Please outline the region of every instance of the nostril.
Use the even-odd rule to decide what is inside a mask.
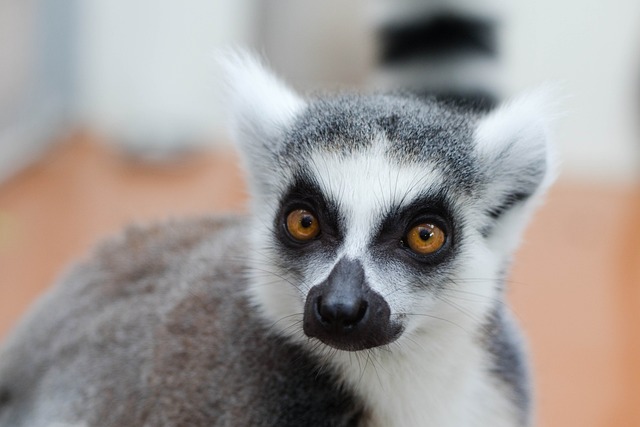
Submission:
[[[349,322],[345,321],[345,326],[349,326],[354,325],[360,322],[364,317],[366,313],[368,308],[368,304],[365,300],[361,300],[359,306],[358,306],[354,316],[351,316],[351,321]]]
[[[319,320],[326,325],[337,327],[350,327],[356,325],[363,319],[366,314],[368,307],[367,301],[362,299],[352,300],[343,300],[328,302],[319,296],[316,302],[316,314]]]

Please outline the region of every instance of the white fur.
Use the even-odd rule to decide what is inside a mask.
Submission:
[[[337,260],[345,256],[358,259],[363,263],[368,284],[387,299],[393,313],[408,313],[405,331],[398,341],[384,348],[355,353],[333,350],[322,345],[316,349],[326,362],[337,367],[348,384],[358,391],[373,411],[371,426],[463,426],[481,425],[504,426],[514,425],[516,413],[511,414],[507,400],[494,389],[488,370],[486,356],[478,346],[477,339],[479,327],[499,294],[495,284],[496,274],[500,266],[499,260],[478,236],[470,236],[460,255],[462,268],[449,278],[451,282],[440,300],[429,291],[417,292],[405,283],[409,278],[399,276],[403,271],[382,271],[369,254],[368,248],[386,207],[399,203],[405,206],[429,189],[436,189],[442,182],[441,173],[425,165],[400,167],[385,158],[386,141],[381,138],[371,149],[349,157],[324,153],[312,153],[310,163],[324,195],[339,202],[339,209],[347,218],[347,234],[336,258],[307,266],[303,283],[289,283],[295,278],[268,263],[275,254],[269,252],[269,237],[266,233],[258,239],[265,244],[258,252],[251,293],[253,298],[276,329],[293,336],[305,345],[308,339],[303,335],[299,324],[307,292],[311,287],[325,280]],[[272,274],[265,274],[264,268],[269,268]],[[470,205],[468,215],[474,215]],[[275,206],[266,210],[273,213]]]
[[[460,333],[455,325],[442,325],[428,333],[416,334],[402,345],[390,345],[390,351],[381,350],[357,354],[338,352],[330,361],[338,365],[348,384],[357,389],[373,412],[371,426],[395,426],[402,427],[425,426],[442,427],[453,426],[517,426],[517,417],[506,398],[495,390],[494,380],[488,373],[488,360],[470,335]]]
[[[479,122],[475,135],[477,160],[492,171],[485,198],[460,197],[454,201],[465,236],[446,276],[428,278],[444,287],[440,292],[434,292],[435,286],[411,287],[413,278],[402,264],[390,262],[383,266],[374,259],[369,249],[379,225],[392,205],[405,206],[423,194],[436,191],[444,183],[442,173],[432,164],[399,165],[387,156],[388,142],[381,135],[367,148],[349,155],[334,152],[312,151],[308,153],[308,167],[325,197],[335,202],[345,221],[345,237],[335,256],[330,259],[317,256],[301,268],[302,279],[282,265],[274,237],[274,219],[278,209],[278,197],[293,177],[292,171],[284,167],[275,173],[267,160],[277,147],[279,135],[304,107],[304,102],[273,77],[266,74],[258,62],[246,58],[232,61],[231,73],[239,76],[235,91],[239,98],[235,106],[240,144],[249,163],[254,190],[254,228],[250,297],[274,329],[291,337],[319,354],[324,362],[337,368],[345,382],[357,392],[372,412],[369,422],[374,426],[512,426],[518,424],[516,411],[490,372],[488,354],[478,343],[488,314],[502,297],[498,277],[515,240],[509,233],[523,229],[524,216],[517,209],[501,218],[499,237],[487,239],[480,234],[480,211],[513,191],[508,182],[517,182],[522,169],[548,152],[546,127],[536,117],[536,102],[515,101]],[[339,351],[310,340],[302,332],[301,322],[308,290],[325,280],[338,260],[344,257],[360,260],[363,266],[368,285],[385,298],[394,317],[404,319],[404,332],[395,342],[383,347],[357,352]],[[255,86],[242,84],[244,78],[258,80]],[[549,181],[546,177],[538,191],[542,191]]]
[[[478,425],[507,426],[515,424],[515,413],[505,418],[508,402],[493,389],[487,370],[486,356],[478,347],[476,332],[499,294],[495,286],[496,273],[499,267],[497,260],[480,239],[471,239],[460,255],[465,267],[452,277],[445,297],[450,304],[434,298],[428,290],[418,294],[403,283],[388,283],[400,279],[394,276],[394,272],[382,272],[368,253],[373,231],[381,220],[385,208],[402,200],[401,206],[411,203],[417,196],[438,188],[443,183],[440,173],[426,165],[400,167],[385,159],[386,142],[381,138],[372,150],[346,158],[315,154],[312,163],[324,194],[339,200],[341,212],[347,216],[347,235],[336,259],[346,256],[363,261],[369,285],[385,298],[394,313],[410,313],[403,336],[386,348],[356,354],[338,351],[331,355],[330,363],[338,365],[347,382],[362,394],[373,413],[372,426],[467,426]],[[332,267],[327,266],[318,280],[322,280]]]
[[[551,101],[554,88],[544,87],[505,104],[491,113],[478,124],[474,136],[479,164],[486,165],[488,174],[492,176],[491,187],[485,198],[487,205],[497,205],[502,198],[516,190],[518,185],[527,187],[534,186],[536,190],[526,203],[507,212],[501,223],[500,230],[492,236],[491,243],[495,249],[510,254],[516,247],[531,214],[557,175],[558,161],[551,142],[550,129],[558,108]],[[541,162],[546,165],[546,172],[541,182],[529,182],[529,178],[525,172],[528,166]]]
[[[306,102],[272,73],[268,71],[255,56],[243,51],[228,50],[217,55],[218,62],[223,69],[227,86],[227,104],[231,113],[229,119],[233,140],[240,145],[241,152],[244,156],[245,166],[249,172],[249,178],[254,177],[256,181],[268,180],[273,174],[266,163],[263,156],[277,152],[282,134],[287,127],[305,107]]]
[[[311,173],[318,179],[322,192],[339,203],[340,210],[347,216],[345,243],[338,257],[359,258],[367,254],[372,232],[380,221],[388,208],[395,205],[402,207],[412,202],[417,196],[430,190],[434,191],[442,185],[443,179],[440,173],[431,165],[405,165],[401,167],[389,160],[385,153],[390,143],[381,135],[369,150],[346,157],[330,153],[315,153],[311,155]]]
[[[556,167],[553,148],[550,142],[550,127],[556,115],[557,106],[552,102],[554,89],[550,87],[543,87],[505,103],[480,121],[476,129],[474,137],[476,144],[476,150],[485,164],[494,166],[496,156],[508,148],[510,156],[501,161],[516,173],[528,163],[545,157],[550,171],[554,172]],[[554,177],[552,172],[545,183]]]

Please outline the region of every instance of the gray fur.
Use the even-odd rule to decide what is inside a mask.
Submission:
[[[433,162],[451,178],[457,190],[471,189],[478,174],[474,161],[472,137],[473,127],[479,115],[472,111],[460,108],[432,97],[418,98],[408,93],[392,95],[368,95],[345,94],[341,96],[314,99],[286,134],[279,159],[280,163],[290,164],[293,159],[303,159],[313,150],[339,151],[347,154],[367,148],[382,134],[391,141],[388,154],[389,158],[401,164]]]
[[[133,229],[103,245],[39,301],[0,350],[0,427],[42,427],[56,423],[89,426],[462,426],[528,426],[531,418],[529,375],[523,343],[503,299],[503,276],[530,212],[550,181],[551,163],[544,120],[539,118],[537,102],[518,101],[489,112],[490,99],[465,101],[468,88],[481,97],[492,90],[485,83],[468,85],[465,76],[451,77],[446,66],[434,74],[418,67],[419,89],[439,95],[420,97],[406,93],[361,95],[348,93],[306,100],[294,93],[250,56],[236,53],[225,62],[230,81],[233,132],[247,170],[253,210],[249,219],[202,219]],[[338,277],[355,277],[350,270],[331,275],[340,259],[351,260],[340,265],[357,266],[357,281],[348,297],[361,315],[331,323],[338,315],[319,317],[324,282],[334,295],[341,295]],[[429,35],[464,31],[452,46],[462,53],[495,27],[487,20],[452,18],[431,21]],[[447,235],[442,246],[431,254],[418,254],[405,244],[415,226],[433,223]],[[296,241],[286,228],[289,214],[295,210],[311,212],[321,231],[308,241]],[[408,50],[396,42],[392,59],[409,62],[418,52],[449,49],[449,39],[423,41]],[[388,37],[418,39],[423,30],[400,26]],[[406,89],[410,87],[393,68],[390,78]],[[336,296],[331,302],[333,313],[344,312]],[[441,86],[428,85],[442,77],[450,82]],[[365,345],[350,346],[357,335]]]
[[[491,191],[491,186],[500,169],[517,175],[512,181],[512,190],[486,208],[485,214],[494,221],[511,207],[528,199],[538,188],[549,168],[544,151],[538,155],[531,155],[525,167],[518,167],[512,172],[508,157],[512,148],[507,146],[490,165],[480,159],[475,151],[474,131],[476,124],[490,112],[479,111],[472,106],[446,98],[432,96],[418,97],[408,93],[366,95],[344,93],[339,96],[330,96],[312,99],[287,130],[283,132],[272,159],[279,169],[303,169],[309,154],[315,151],[335,152],[345,156],[367,149],[382,135],[391,142],[386,154],[390,161],[403,165],[432,163],[447,179],[445,187],[447,192],[473,197],[483,197],[485,193]],[[494,223],[481,232],[487,237]],[[518,136],[514,135],[514,145]]]
[[[268,270],[271,280],[281,279],[286,293],[300,292],[306,279],[302,272],[312,271],[317,265],[330,264],[344,240],[334,238],[336,247],[319,242],[311,263],[279,248],[273,236],[279,225],[286,196],[276,185],[270,193],[279,196],[250,220],[206,220],[131,229],[119,239],[105,244],[42,299],[12,335],[0,353],[0,427],[40,427],[52,422],[107,426],[356,426],[368,425],[377,407],[331,359],[342,356],[318,341],[303,339],[300,324],[279,333],[276,323],[292,319],[267,317],[258,298],[249,299],[248,271]],[[281,184],[292,184],[285,171],[304,171],[311,152],[333,153],[343,157],[368,149],[383,135],[389,144],[384,156],[397,166],[425,165],[441,172],[445,180],[440,195],[450,207],[453,247],[445,261],[432,265],[399,257],[397,246],[389,245],[389,237],[378,247],[373,233],[367,269],[382,275],[385,287],[402,278],[409,285],[400,290],[415,299],[444,296],[469,260],[469,245],[487,245],[504,221],[526,202],[544,176],[537,165],[523,168],[511,161],[514,142],[503,145],[493,164],[479,158],[474,126],[486,117],[440,101],[395,95],[351,96],[311,101],[275,144],[276,152],[262,146],[250,154],[256,159],[263,155],[264,169],[278,170]],[[472,334],[488,363],[477,365],[483,388],[491,381],[495,407],[507,406],[503,415],[482,414],[505,421],[517,416],[517,425],[526,426],[530,417],[528,374],[520,337],[501,305],[486,320],[456,333]],[[517,203],[507,203],[513,181],[517,192],[523,189],[516,179],[504,183],[498,177],[517,175],[520,180],[533,186]],[[380,231],[375,220],[389,215],[390,206],[380,206],[369,217],[372,233]],[[497,244],[486,260],[510,258],[510,249]],[[430,199],[423,203],[419,198],[401,209],[425,209],[437,196],[419,191]],[[499,184],[507,189],[485,201],[493,185]],[[482,222],[474,222],[481,214],[494,222],[490,233]],[[266,235],[266,247],[255,247],[256,234]],[[469,407],[469,401],[462,399],[451,407]],[[341,200],[335,200],[333,208],[340,217]],[[391,223],[411,224],[403,215]],[[252,256],[261,251],[269,265]],[[387,361],[399,349],[391,346]],[[300,259],[298,277],[291,280]],[[499,280],[490,286],[500,289]]]
[[[256,225],[274,223],[266,232],[273,233],[278,227],[277,215],[268,210],[256,213],[254,220],[204,220],[129,230],[124,236],[101,247],[93,257],[79,266],[35,306],[0,352],[0,427],[38,427],[54,421],[103,426],[238,426],[335,426],[366,425],[373,408],[362,391],[347,382],[315,341],[299,342],[300,331],[287,330],[296,340],[275,332],[278,319],[270,319],[249,302],[246,271],[267,268],[248,257]],[[493,169],[478,158],[473,130],[483,116],[439,101],[389,95],[351,96],[312,101],[284,134],[276,153],[264,153],[265,165],[272,161],[279,170],[304,170],[309,153],[319,151],[346,156],[369,148],[381,133],[391,142],[385,156],[399,166],[429,164],[446,178],[441,194],[452,208],[456,245],[445,264],[431,266],[395,260],[394,253],[374,244],[370,248],[380,271],[402,270],[410,283],[434,283],[438,286],[418,286],[412,291],[418,299],[438,288],[445,295],[451,283],[440,278],[451,276],[467,262],[459,253],[474,232],[488,240],[493,235],[484,229],[471,230],[472,219],[482,213],[495,222],[492,231],[514,207],[527,201],[528,193],[514,204],[499,202],[477,211],[472,208],[491,190],[492,176],[487,171],[511,167],[509,153],[497,155]],[[493,311],[485,325],[474,325],[477,340],[491,360],[484,373],[518,415],[519,425],[527,425],[530,414],[528,375],[520,337],[502,307]],[[286,267],[295,257],[272,246],[271,263],[290,275],[295,269]],[[538,167],[530,165],[531,175],[523,180],[534,185],[543,179]],[[325,255],[312,263],[332,262]],[[511,254],[499,252],[496,256],[508,258]]]
[[[491,355],[492,363],[490,368],[495,379],[499,382],[499,386],[505,387],[513,403],[518,409],[521,424],[526,425],[529,421],[532,411],[531,384],[529,376],[530,367],[525,353],[523,340],[511,313],[507,307],[501,304],[495,308],[485,327],[485,334],[482,340],[482,344]]]
[[[123,237],[103,245],[89,261],[82,263],[44,298],[14,333],[0,354],[0,389],[5,397],[0,404],[0,427],[36,427],[56,422],[95,426],[353,426],[363,415],[363,406],[350,392],[340,386],[329,369],[307,352],[283,338],[270,333],[269,326],[257,319],[246,298],[244,277],[246,237],[251,234],[246,222],[236,220],[203,220],[130,230]]]

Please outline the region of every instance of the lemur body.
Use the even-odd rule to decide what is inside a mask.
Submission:
[[[402,94],[347,94],[303,100],[249,56],[240,54],[227,57],[233,126],[249,177],[252,213],[248,218],[190,221],[132,230],[101,247],[92,258],[78,266],[34,307],[0,352],[0,426],[35,427],[59,423],[113,426],[165,425],[216,426],[527,426],[531,420],[528,373],[519,332],[504,301],[504,275],[528,217],[550,181],[552,166],[540,96],[519,99],[490,111],[483,106],[445,97]]]
[[[0,419],[4,426],[50,426],[55,422],[89,426],[228,425],[265,426],[332,425],[519,425],[504,413],[516,415],[507,386],[486,370],[492,363],[475,344],[447,340],[448,323],[440,332],[439,345],[448,344],[441,350],[416,336],[401,352],[385,350],[378,354],[338,353],[330,358],[308,351],[309,343],[296,343],[272,333],[274,325],[263,320],[244,297],[246,283],[241,277],[250,225],[244,220],[204,220],[127,231],[125,235],[103,246],[92,260],[75,269],[67,279],[65,289],[50,293],[40,302],[38,315],[30,317],[16,332],[29,337],[3,353],[1,376],[11,398]],[[459,334],[459,328],[451,325],[454,336]],[[212,266],[212,258],[225,260]]]

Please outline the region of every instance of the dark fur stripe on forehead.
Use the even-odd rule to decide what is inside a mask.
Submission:
[[[338,97],[316,100],[310,103],[304,113],[300,115],[286,136],[280,156],[282,163],[290,163],[292,159],[302,164],[309,153],[318,150],[344,154],[360,151],[369,147],[382,136],[389,140],[388,154],[389,160],[402,164],[430,163],[442,172],[444,176],[454,181],[457,187],[469,190],[478,177],[473,155],[473,127],[478,117],[476,112],[438,100],[434,97],[422,99],[412,96],[390,95],[344,95]]]

